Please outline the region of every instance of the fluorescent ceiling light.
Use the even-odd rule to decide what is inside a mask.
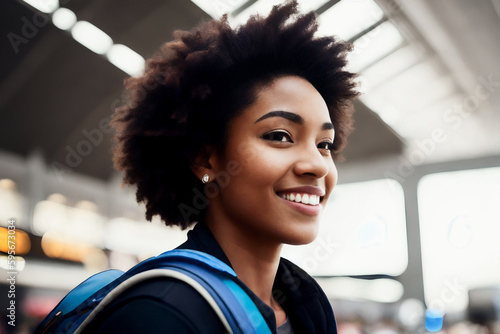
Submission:
[[[348,69],[353,72],[358,72],[393,52],[395,49],[403,43],[403,38],[395,26],[388,21],[383,23],[365,35],[354,41],[354,49],[348,56],[349,61],[348,65]]]
[[[135,51],[124,45],[120,44],[114,44],[109,50],[106,54],[109,61],[116,66],[128,74],[132,76],[137,76],[142,74],[144,69],[145,63],[145,59]]]
[[[57,0],[24,0],[24,2],[28,4],[37,10],[41,12],[49,14],[53,12],[58,8],[59,8],[59,1]]]
[[[231,19],[230,22],[233,27],[245,23],[251,16],[257,14],[266,15],[271,12],[272,7],[276,5],[283,4],[283,1],[279,0],[259,0]],[[305,13],[317,9],[327,2],[329,0],[299,0],[298,3],[300,12]]]
[[[357,1],[353,0],[343,0],[338,3],[320,15],[320,25],[318,31],[318,35],[324,36],[329,35],[334,35],[344,40],[350,39],[371,26],[383,18],[383,11],[374,1],[370,0]]]
[[[69,30],[75,24],[77,20],[76,16],[74,12],[66,8],[59,8],[53,13],[52,17],[52,21],[54,25],[58,28],[62,30]]]
[[[246,0],[234,0],[230,1],[218,0],[209,0],[211,1],[203,0],[190,0],[195,4],[213,18],[217,19],[224,14],[229,14],[231,13],[242,5],[248,1]]]
[[[99,54],[104,54],[110,49],[113,44],[111,37],[97,27],[86,21],[80,21],[75,24],[71,30],[71,33],[74,39],[89,49]]]

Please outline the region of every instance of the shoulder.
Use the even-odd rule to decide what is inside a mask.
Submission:
[[[273,295],[282,297],[279,301],[291,319],[294,330],[302,332],[321,333],[337,333],[335,318],[331,304],[328,298],[320,286],[315,279],[302,269],[290,261],[282,258],[279,265],[277,274],[274,285]]]
[[[290,295],[296,298],[307,299],[316,299],[326,304],[328,309],[331,309],[329,301],[326,295],[316,280],[305,271],[298,266],[287,259],[281,258],[275,282],[275,286],[277,286],[288,291]]]
[[[153,333],[161,332],[176,333],[222,333],[224,329],[216,314],[202,296],[186,283],[170,278],[158,278],[143,282],[127,291],[109,305],[96,317],[91,326],[86,332],[91,333],[117,333],[130,332]]]
[[[318,290],[318,292],[323,292],[321,288],[317,282],[308,273],[292,262],[284,258],[281,258],[277,274],[276,280],[280,280],[275,283],[281,284],[294,291],[299,290],[309,289]]]

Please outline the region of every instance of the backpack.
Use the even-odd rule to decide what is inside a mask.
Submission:
[[[102,309],[128,289],[146,280],[161,277],[170,277],[183,281],[195,289],[211,306],[221,321],[228,333],[271,333],[267,323],[254,303],[242,288],[240,281],[236,279],[236,273],[227,265],[218,259],[210,255],[199,251],[175,249],[148,259],[138,264],[125,273],[119,270],[109,270],[93,275],[68,293],[37,327],[34,334],[63,333],[82,333],[86,327]]]

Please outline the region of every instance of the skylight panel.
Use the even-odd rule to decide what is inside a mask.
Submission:
[[[320,25],[318,31],[318,35],[326,36],[327,35],[335,35],[344,40],[348,40],[370,27],[382,19],[384,14],[381,8],[372,0],[361,1],[347,0],[342,0],[320,15]]]

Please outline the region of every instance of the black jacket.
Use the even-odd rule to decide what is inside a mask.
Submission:
[[[168,278],[163,278],[148,281],[132,289],[112,303],[96,318],[92,326],[85,331],[89,333],[174,333],[178,334],[187,333],[219,334],[225,332],[222,324],[206,301],[187,284]],[[297,266],[287,260],[281,258],[273,289],[273,295],[283,308],[296,333],[337,333],[334,315],[328,299],[315,280]],[[230,266],[231,264],[206,225],[198,224],[193,230],[188,233],[188,240],[177,248],[198,250],[215,256]],[[250,289],[244,288],[261,312],[273,333],[276,333],[276,324],[273,310],[261,301]]]

